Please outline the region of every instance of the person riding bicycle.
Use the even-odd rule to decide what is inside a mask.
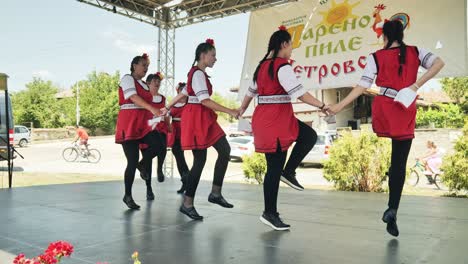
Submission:
[[[442,163],[442,154],[443,152],[437,147],[433,141],[427,141],[427,145],[426,146],[428,149],[427,153],[423,156],[416,159],[423,163],[426,171],[424,173],[428,178],[429,182],[432,182],[433,180],[431,176],[435,174],[439,174],[440,172],[440,167]]]
[[[89,136],[85,129],[77,125],[75,127],[76,135],[73,141],[74,144],[79,138],[79,145],[80,147],[84,146],[86,150],[86,153],[89,154],[88,143]]]

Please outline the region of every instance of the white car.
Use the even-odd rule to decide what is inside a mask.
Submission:
[[[231,148],[231,152],[230,155],[231,159],[242,159],[242,156],[247,155],[253,154],[255,150],[254,143],[254,138],[251,136],[241,136],[237,137],[233,137],[228,139],[229,144]]]
[[[327,133],[325,134],[318,134],[317,141],[312,150],[307,154],[302,163],[305,164],[305,163],[318,164],[323,164],[323,162],[329,158],[329,150],[332,144],[332,143],[336,137],[336,133],[335,135],[333,134]]]
[[[15,125],[14,128],[14,144],[20,146],[20,147],[24,147],[29,143],[31,142],[31,134],[28,128],[24,126],[19,126]]]

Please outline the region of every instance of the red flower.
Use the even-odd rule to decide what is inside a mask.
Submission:
[[[48,253],[41,255],[37,258],[37,261],[42,264],[54,264],[58,263],[58,261],[55,257],[55,255],[47,254]]]
[[[214,40],[210,38],[209,37],[206,41],[206,43],[210,44],[210,45],[214,46]]]
[[[144,59],[148,59],[148,54],[147,53],[143,53],[142,58]]]
[[[44,253],[47,255],[51,255],[55,257],[55,256],[60,258],[64,256],[69,257],[73,252],[73,247],[70,243],[63,241],[56,241],[58,242],[51,243]]]
[[[278,28],[280,31],[287,31],[287,30],[286,26],[282,25]]]
[[[154,75],[158,76],[159,79],[162,80],[164,79],[164,75],[160,72],[158,72]]]

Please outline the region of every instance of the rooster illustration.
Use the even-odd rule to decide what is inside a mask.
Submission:
[[[389,19],[387,19],[383,20],[381,16],[380,12],[386,9],[386,5],[380,4],[374,7],[375,11],[373,12],[374,22],[372,26],[372,30],[376,33],[378,41],[377,44],[378,44],[381,37],[383,33],[383,27],[384,23],[390,20],[399,20],[402,22],[404,29],[409,28],[410,24],[410,17],[408,14],[404,13],[399,13],[395,14]]]

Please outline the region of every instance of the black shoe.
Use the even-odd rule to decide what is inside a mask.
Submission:
[[[135,202],[131,196],[127,195],[125,195],[123,199],[123,202],[131,209],[135,210],[139,210],[140,208],[141,207],[137,204]]]
[[[290,225],[284,223],[281,218],[280,218],[278,213],[265,213],[265,211],[261,217],[260,216],[260,221],[266,225],[267,225],[274,229],[274,230],[281,231],[285,231],[290,229]]]
[[[387,223],[387,229],[386,227],[387,232],[393,236],[397,237],[399,236],[399,232],[398,227],[396,222],[397,220],[397,211],[394,209],[392,209],[388,208],[384,213],[382,219],[383,222]]]
[[[430,185],[435,183],[434,179],[433,179],[432,175],[426,175],[427,181],[428,179],[428,184]]]
[[[149,175],[148,174],[144,168],[143,163],[142,165],[142,161],[140,161],[137,166],[137,170],[138,169],[140,173],[140,176],[143,180],[147,181],[149,179]]]
[[[165,178],[165,177],[162,171],[158,171],[157,174],[157,178],[158,182],[164,182]]]
[[[146,197],[148,201],[151,201],[155,199],[155,196],[152,190],[147,190],[147,192]]]
[[[220,193],[219,196],[217,196],[212,193],[211,193],[208,198],[208,201],[212,203],[217,204],[223,207],[228,208],[233,208],[234,206],[226,201],[222,195]]]
[[[203,220],[203,216],[199,215],[195,208],[193,207],[188,208],[186,207],[182,204],[180,207],[179,211],[194,220]]]
[[[284,172],[283,172],[281,177],[281,181],[285,183],[291,187],[296,190],[303,191],[304,189],[304,187],[300,184],[299,183],[296,178],[296,173],[288,174]]]

